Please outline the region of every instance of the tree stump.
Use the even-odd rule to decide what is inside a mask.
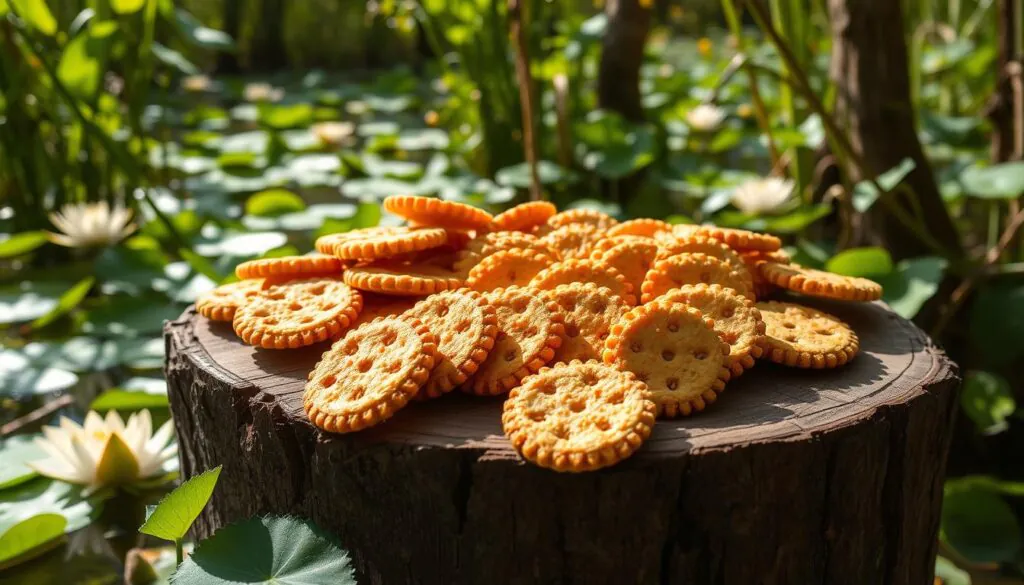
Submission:
[[[717,404],[693,418],[658,421],[650,440],[629,460],[606,470],[581,474],[556,473],[522,462],[504,437],[500,423],[501,400],[452,394],[430,402],[412,404],[380,427],[349,435],[326,435],[308,423],[302,408],[303,382],[327,345],[292,351],[255,350],[236,339],[229,324],[211,322],[190,311],[166,326],[167,378],[185,478],[223,463],[220,483],[193,531],[201,539],[224,525],[258,514],[291,514],[308,518],[338,536],[351,555],[361,584],[675,584],[920,585],[931,584],[946,456],[956,407],[957,369],[921,331],[882,304],[813,303],[851,323],[860,336],[863,350],[849,366],[836,371],[805,371],[764,363],[729,384]]]

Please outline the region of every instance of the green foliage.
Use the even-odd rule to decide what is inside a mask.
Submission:
[[[1016,403],[1008,381],[999,375],[984,371],[971,371],[966,374],[961,395],[961,403],[964,411],[973,422],[979,431],[985,434],[993,434],[1003,431],[1007,428],[1007,417],[1013,414],[1016,409]]]
[[[1021,530],[1012,509],[1000,495],[994,490],[958,480],[950,480],[946,485],[943,503],[940,538],[962,556],[975,563],[995,563],[1012,561],[1020,554],[1022,542]]]
[[[20,256],[29,253],[38,248],[47,242],[47,238],[45,232],[39,231],[28,231],[15,234],[0,242],[0,258],[8,258]]]
[[[335,539],[308,521],[289,517],[260,517],[222,528],[205,541],[200,542],[196,549],[179,568],[172,578],[172,583],[203,585],[228,585],[232,583],[271,583],[285,585],[299,585],[307,583],[334,583],[340,585],[355,585],[354,575],[348,557]]]
[[[24,562],[52,548],[63,536],[86,527],[100,510],[101,495],[89,499],[82,497],[80,488],[65,483],[37,477],[0,490],[0,569]]]
[[[193,477],[185,482],[165,497],[151,512],[139,531],[163,539],[178,542],[184,538],[195,519],[206,505],[213,492],[221,471],[221,465]]]
[[[39,435],[32,436],[15,436],[0,440],[0,460],[3,464],[0,468],[0,491],[32,479],[37,476],[36,472],[25,464],[29,462],[45,458],[45,454],[35,441]]]

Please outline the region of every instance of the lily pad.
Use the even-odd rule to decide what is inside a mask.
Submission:
[[[164,298],[151,295],[143,296],[117,295],[107,298],[105,303],[88,311],[82,330],[89,335],[136,337],[146,337],[162,332],[164,321],[176,319],[181,314],[183,307],[169,302]]]
[[[550,161],[542,160],[537,162],[537,172],[539,181],[543,185],[552,185],[559,184],[570,185],[578,182],[579,178],[577,174]],[[529,165],[525,162],[500,169],[495,175],[495,180],[500,186],[524,189],[529,188],[531,179]]]
[[[968,195],[986,199],[1014,199],[1024,194],[1024,162],[1008,162],[985,167],[979,166],[973,166],[966,169],[960,174],[960,181]]]
[[[6,567],[29,560],[49,550],[49,544],[64,536],[67,524],[67,520],[62,515],[53,513],[44,513],[26,519],[10,526],[0,534],[0,567]]]
[[[287,242],[287,236],[279,232],[269,231],[271,232],[255,232],[245,233],[223,232],[213,237],[207,237],[195,243],[194,251],[200,255],[209,257],[222,256],[248,257],[261,255],[274,248],[282,246]]]
[[[125,412],[131,412],[146,409],[168,408],[169,404],[167,396],[143,391],[133,391],[114,388],[104,392],[92,402],[89,409],[101,412],[115,410]]]
[[[349,203],[338,203],[334,204],[315,204],[301,211],[286,214],[273,218],[249,216],[242,217],[242,224],[249,229],[259,231],[265,230],[304,231],[315,230],[321,227],[327,219],[342,220],[352,217],[356,212],[356,206]]]
[[[36,471],[26,465],[26,463],[46,458],[46,453],[36,444],[35,439],[41,436],[40,434],[15,436],[0,440],[0,491],[32,479],[38,475]]]
[[[14,369],[0,368],[0,396],[22,399],[35,395],[42,395],[64,391],[78,383],[78,376],[70,371],[49,367],[28,367]]]
[[[64,531],[69,533],[85,527],[99,511],[102,498],[105,494],[96,494],[90,498],[82,497],[82,487],[46,478],[40,477],[0,491],[0,534],[15,524],[39,514],[48,513],[59,514],[68,520]]]
[[[246,200],[245,209],[246,214],[265,217],[275,217],[297,211],[302,211],[305,207],[305,203],[299,195],[284,189],[273,189],[262,191],[251,196]]]
[[[19,284],[0,287],[0,324],[20,323],[34,320],[48,313],[58,306],[60,297],[73,285],[69,283],[46,281],[25,281]]]
[[[305,520],[287,517],[265,517],[252,519],[222,528],[209,538],[201,542],[175,573],[172,582],[199,585],[228,585],[232,583],[274,583],[282,585],[299,585],[307,583],[333,583],[339,585],[356,585],[348,556],[334,537]]]

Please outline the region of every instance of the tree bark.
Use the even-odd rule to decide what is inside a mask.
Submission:
[[[640,89],[640,75],[645,43],[650,26],[650,9],[641,6],[639,0],[605,0],[605,12],[607,19],[607,27],[604,35],[598,77],[598,97],[599,107],[617,112],[632,122],[642,122],[644,118]]]
[[[991,157],[993,162],[1004,162],[1024,157],[1015,130],[1015,123],[1018,118],[1024,117],[1024,112],[1017,111],[1017,103],[1011,72],[1014,68],[1012,63],[1021,57],[1015,54],[1015,39],[1024,16],[1016,14],[1015,0],[998,0],[995,14],[998,32],[997,87],[986,108],[986,116],[990,119],[993,129],[991,136]]]
[[[242,26],[242,10],[243,0],[224,0],[223,13],[223,30],[234,39],[236,46],[236,51],[221,51],[217,56],[216,72],[220,74],[237,74],[240,70],[238,55]]]
[[[190,310],[166,327],[168,393],[179,439],[182,475],[187,478],[216,465],[225,465],[212,499],[193,527],[194,537],[205,538],[221,526],[258,514],[299,514],[336,533],[351,555],[361,584],[675,584],[924,585],[932,580],[946,454],[956,406],[956,369],[921,331],[879,304],[814,303],[848,321],[860,334],[862,353],[841,371],[806,371],[763,365],[732,382],[715,407],[691,419],[658,422],[650,439],[631,459],[604,471],[564,475],[522,463],[500,431],[501,402],[458,394],[409,406],[381,426],[351,435],[328,435],[311,426],[302,410],[305,377],[326,347],[274,352],[242,345],[226,324],[207,321]]]
[[[907,49],[900,3],[889,0],[829,0],[830,21],[833,37],[830,74],[837,91],[835,110],[840,124],[848,131],[852,146],[863,158],[868,168],[862,171],[873,174],[884,172],[909,157],[915,161],[916,168],[903,182],[916,196],[922,218],[931,233],[942,246],[953,252],[961,250],[958,233],[945,207],[932,171],[917,136],[915,114],[910,96]],[[876,232],[896,259],[935,253],[908,233],[906,228],[889,215],[884,205],[875,204],[870,217]],[[895,200],[906,209],[913,210],[911,197],[903,193],[895,195]],[[855,175],[854,181],[865,178]]]
[[[284,68],[288,65],[286,50],[283,35],[285,11],[285,0],[261,0],[259,4],[259,14],[257,19],[250,52],[250,68],[259,71],[272,71]]]

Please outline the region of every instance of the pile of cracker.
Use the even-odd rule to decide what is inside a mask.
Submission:
[[[322,236],[313,255],[253,260],[237,266],[238,282],[219,287],[196,302],[198,311],[209,319],[229,321],[243,342],[268,349],[296,348],[330,340],[332,344],[309,375],[303,401],[310,421],[325,432],[348,433],[380,424],[413,401],[435,399],[454,390],[480,396],[504,396],[502,423],[509,440],[526,460],[558,471],[585,471],[609,466],[631,455],[648,438],[656,419],[688,416],[712,405],[731,379],[741,376],[760,359],[800,368],[834,368],[848,363],[859,349],[857,334],[837,317],[795,303],[761,300],[780,288],[806,295],[853,301],[878,300],[882,287],[869,280],[836,275],[792,264],[775,235],[704,225],[673,225],[651,218],[620,222],[594,209],[560,211],[548,202],[526,202],[496,216],[464,204],[417,196],[393,196],[384,200],[384,209],[405,219],[409,227],[378,227]]]

